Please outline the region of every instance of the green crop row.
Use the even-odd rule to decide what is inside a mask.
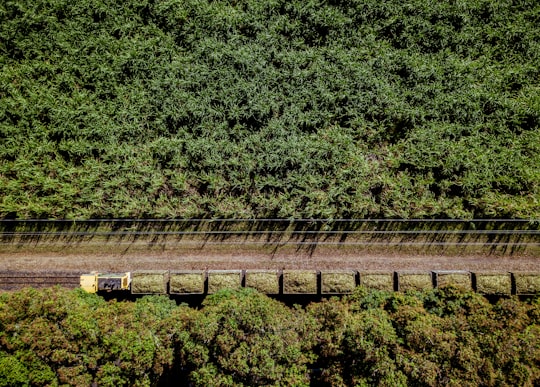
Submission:
[[[354,0],[333,1],[245,0],[233,1],[177,0],[8,0],[0,3],[0,217],[33,218],[149,217],[168,218],[213,217],[259,218],[440,217],[540,217],[540,4],[535,0],[511,1],[468,0],[451,2]]]
[[[323,386],[532,386],[540,383],[540,305],[538,298],[521,301],[516,298],[503,298],[493,304],[479,295],[449,288],[416,293],[398,293],[366,290],[360,286],[352,295],[340,299],[334,298],[311,304],[304,308],[290,307],[250,289],[222,291],[207,297],[200,309],[179,305],[165,296],[147,296],[134,302],[106,301],[97,295],[57,288],[39,291],[32,289],[0,294],[0,386],[154,386],[165,385],[214,386],[308,386],[311,381]]]

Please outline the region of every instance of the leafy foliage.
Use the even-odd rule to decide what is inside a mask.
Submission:
[[[195,385],[206,386],[210,385],[253,386],[263,385],[267,386],[274,385],[309,386],[308,366],[315,359],[311,349],[314,343],[313,323],[307,315],[300,310],[291,310],[282,304],[252,290],[224,291],[210,297],[206,300],[201,314],[186,327],[190,333],[189,337],[182,337],[178,345],[179,356],[190,370],[189,376]]]
[[[398,217],[539,217],[540,145],[540,71],[540,5],[535,1],[502,1],[472,0],[434,4],[430,1],[289,1],[127,0],[120,3],[109,0],[8,0],[0,4],[0,217],[29,217],[321,217],[326,218],[375,216]]]
[[[320,320],[320,355],[325,363],[324,379],[329,385],[450,386],[534,385],[540,378],[539,348],[540,342],[538,318],[535,311],[539,304],[521,302],[516,298],[501,299],[495,306],[478,294],[466,293],[450,288],[414,294],[370,292],[360,287],[352,297],[344,301],[336,299],[311,305],[311,312]]]
[[[486,386],[537,385],[540,381],[540,303],[538,298],[522,301],[515,298],[503,298],[492,304],[478,294],[462,292],[451,288],[420,293],[389,293],[358,288],[351,297],[335,298],[311,304],[306,308],[290,307],[252,290],[222,291],[208,297],[199,310],[178,305],[164,296],[143,297],[135,302],[106,301],[95,295],[55,288],[41,291],[28,289],[0,295],[0,386],[54,385],[155,386],[161,383],[185,381],[185,385],[267,386],[271,385],[306,386],[310,381],[310,368],[322,369],[318,382],[328,386],[358,385],[405,386]]]
[[[4,294],[0,300],[0,362],[12,367],[3,371],[7,385],[90,385],[94,382],[105,386],[149,386],[167,369],[172,365],[173,353],[169,338],[160,324],[177,304],[145,300],[135,303],[106,302],[99,298],[85,294],[81,291],[74,292],[57,289],[41,291],[28,289],[11,295]]]

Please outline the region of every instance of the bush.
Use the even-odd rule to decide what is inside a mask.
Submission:
[[[130,303],[122,302],[105,302],[97,296],[55,288],[41,291],[29,289],[8,295],[4,294],[0,302],[0,319],[2,326],[0,342],[5,353],[0,356],[0,361],[14,365],[7,377],[14,381],[26,377],[26,382],[32,385],[53,385],[57,384],[88,385],[95,383],[106,386],[135,385],[152,385],[164,370],[172,366],[173,354],[161,323],[172,310],[170,301],[159,303],[157,298]]]
[[[312,350],[314,336],[313,331],[313,321],[300,309],[290,309],[280,303],[250,289],[236,291],[221,291],[207,298],[200,314],[185,327],[189,330],[189,337],[183,336],[177,344],[177,351],[182,363],[189,367],[189,377],[195,385],[228,385],[243,386],[276,385],[309,386],[308,366],[314,362],[314,356]]]
[[[96,295],[56,288],[41,291],[29,289],[0,295],[0,386],[60,385],[153,386],[182,382],[186,385],[232,385],[236,386],[279,385],[306,386],[313,382],[331,386],[355,385],[408,386],[534,386],[540,383],[540,305],[539,298],[521,301],[514,297],[501,298],[494,304],[479,295],[450,288],[405,294],[373,291],[360,287],[351,295],[310,304],[307,308],[291,307],[249,289],[221,291],[207,298],[199,310],[177,304],[163,296],[144,297],[134,302],[105,301]],[[313,373],[313,369],[321,370],[320,375]]]
[[[484,386],[503,385],[533,385],[540,380],[538,356],[539,341],[537,320],[531,319],[531,315],[536,316],[537,305],[520,301],[516,298],[504,298],[494,305],[478,294],[449,289],[404,294],[368,291],[359,287],[354,295],[341,300],[335,299],[311,305],[308,310],[318,321],[318,356],[324,370],[322,377],[324,382],[334,386],[349,385]]]

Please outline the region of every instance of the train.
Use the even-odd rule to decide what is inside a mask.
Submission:
[[[338,295],[352,293],[357,286],[362,285],[368,288],[390,291],[416,291],[451,286],[488,295],[540,295],[540,272],[474,272],[458,270],[444,270],[417,272],[405,271],[314,270],[183,270],[179,271],[165,270],[147,270],[118,273],[94,272],[80,275],[80,287],[90,293],[115,292],[127,292],[135,295],[142,294],[197,295],[211,294],[223,289],[252,288],[269,295]]]

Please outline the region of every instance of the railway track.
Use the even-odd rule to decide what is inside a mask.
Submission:
[[[44,288],[56,286],[60,286],[68,288],[77,288],[80,284],[80,272],[52,271],[20,271],[2,270],[0,273],[0,289],[5,290],[17,290],[25,287],[40,288]]]
[[[150,219],[24,220],[2,219],[0,225],[0,289],[13,289],[25,286],[42,287],[56,285],[77,287],[80,273],[96,270],[100,271],[236,269],[303,269],[326,270],[337,269],[401,271],[409,270],[532,271],[540,271],[540,220],[488,219],[459,220],[345,219],[197,219],[175,220]]]

